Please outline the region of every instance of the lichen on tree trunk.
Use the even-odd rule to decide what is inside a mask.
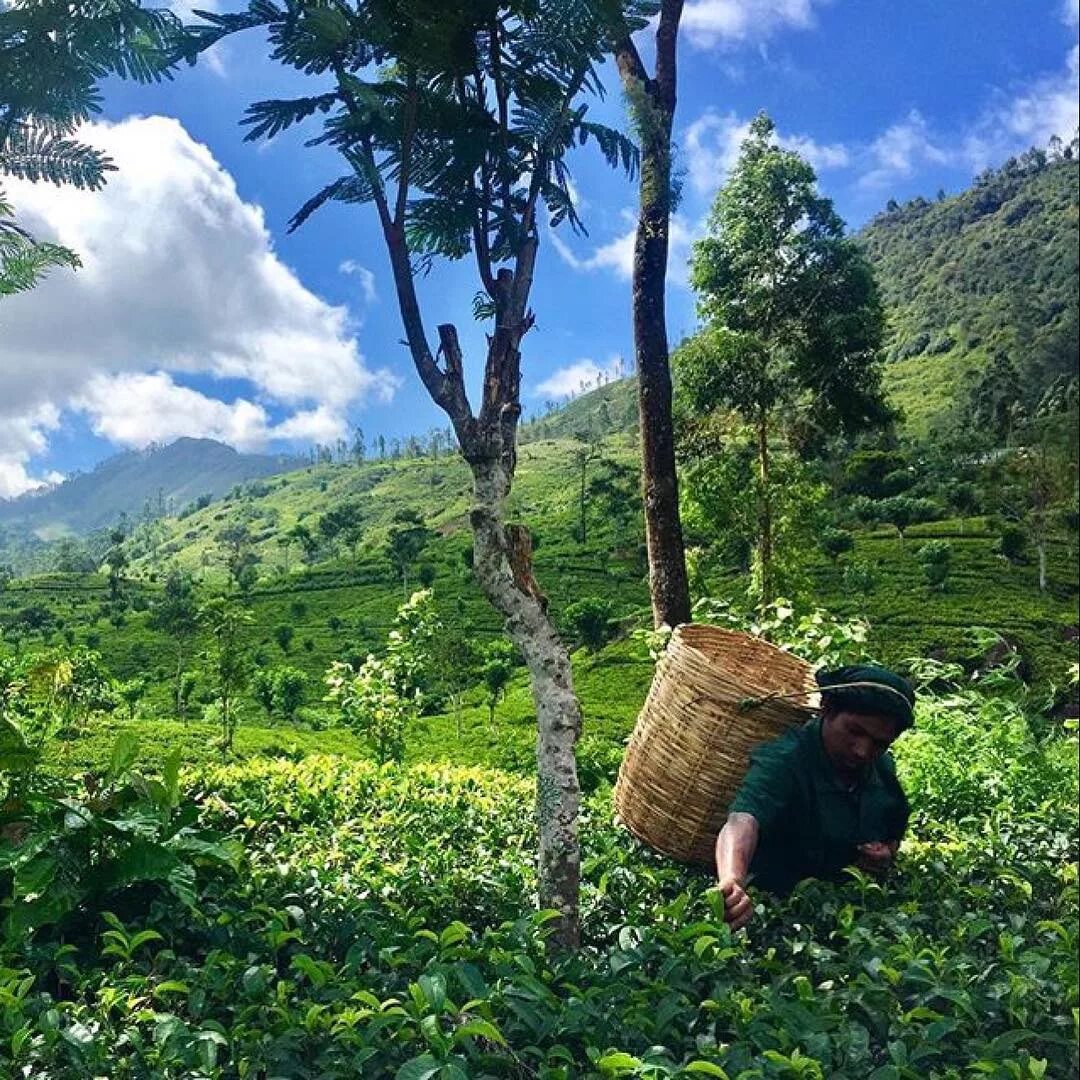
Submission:
[[[580,861],[577,821],[580,808],[580,792],[574,751],[581,731],[581,711],[574,692],[569,655],[546,612],[546,602],[534,584],[530,567],[522,564],[522,546],[511,542],[504,518],[504,503],[510,487],[510,473],[498,462],[472,462],[475,504],[470,516],[474,534],[474,569],[479,584],[492,605],[506,620],[506,630],[527,664],[537,715],[537,817],[539,834],[538,889],[541,906],[559,911],[555,941],[566,949],[578,946],[580,935],[578,911],[580,884]]]

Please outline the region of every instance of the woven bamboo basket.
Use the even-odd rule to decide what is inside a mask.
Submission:
[[[750,750],[811,718],[816,691],[810,665],[761,639],[711,626],[687,624],[676,629],[660,664],[624,756],[614,793],[616,816],[645,844],[680,861],[712,865],[715,841],[731,802],[748,768]]]

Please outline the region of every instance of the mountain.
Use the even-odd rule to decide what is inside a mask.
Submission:
[[[991,368],[1008,371],[1013,393],[1030,412],[1058,377],[1074,378],[1080,333],[1078,326],[1080,251],[1078,220],[1080,161],[1033,150],[979,176],[970,189],[951,197],[918,198],[901,206],[893,202],[857,234],[877,274],[890,322],[886,385],[892,399],[904,409],[911,432],[922,435],[965,404],[972,390]]]
[[[45,539],[70,534],[83,534],[112,525],[123,515],[134,518],[148,510],[154,516],[177,513],[206,496],[218,499],[238,484],[298,468],[307,463],[297,458],[241,453],[226,445],[210,439],[182,438],[171,444],[117,454],[100,463],[92,472],[73,476],[57,486],[10,500],[0,500],[0,525],[22,528]]]

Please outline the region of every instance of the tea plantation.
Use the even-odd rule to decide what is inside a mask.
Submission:
[[[612,821],[609,785],[595,782],[584,822],[584,946],[571,956],[545,948],[545,915],[534,913],[532,782],[502,769],[424,764],[381,767],[340,754],[251,759],[177,772],[174,757],[158,780],[144,777],[137,747],[122,741],[91,787],[33,791],[36,814],[3,861],[8,931],[0,969],[0,1072],[15,1077],[401,1077],[648,1077],[1039,1078],[1077,1075],[1077,778],[1075,734],[1033,735],[1032,698],[1001,672],[974,683],[949,666],[929,664],[916,730],[898,743],[901,771],[916,810],[911,837],[893,879],[881,884],[857,874],[843,887],[807,882],[784,903],[762,896],[749,931],[730,934],[707,875],[644,851]]]

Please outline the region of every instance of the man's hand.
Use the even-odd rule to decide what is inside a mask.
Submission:
[[[720,881],[718,887],[724,899],[725,909],[725,921],[730,925],[732,930],[738,930],[747,925],[753,914],[753,904],[750,896],[739,881],[733,878],[728,878]]]
[[[892,866],[899,845],[899,841],[883,842],[878,841],[861,844],[857,846],[858,856],[856,860],[856,866],[865,871],[878,876],[886,874]]]

